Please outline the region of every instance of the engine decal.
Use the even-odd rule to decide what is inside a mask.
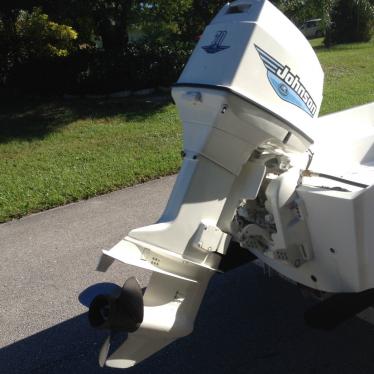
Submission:
[[[314,116],[317,110],[317,107],[309,92],[302,83],[297,75],[292,73],[290,67],[283,65],[263,50],[256,45],[254,45],[267,70],[267,76],[270,83],[274,90],[281,99],[290,103],[300,108],[312,117]]]
[[[231,47],[222,45],[223,42],[227,34],[227,31],[218,31],[215,36],[213,41],[212,41],[210,45],[206,46],[202,46],[202,50],[203,48],[207,53],[212,54],[222,51]]]

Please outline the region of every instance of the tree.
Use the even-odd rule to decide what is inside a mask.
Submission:
[[[110,51],[120,53],[124,51],[128,43],[128,29],[131,9],[133,4],[133,0],[95,0],[93,3],[93,13],[96,27],[95,28],[97,32],[101,37],[103,42],[103,46],[106,51]]]
[[[335,0],[271,0],[295,25],[299,26],[309,19],[317,18],[321,18],[324,28],[328,27],[330,22],[330,12],[333,4]]]
[[[185,25],[185,33],[187,37],[191,40],[196,40],[202,33],[206,27],[221,8],[221,7],[228,2],[225,0],[218,0],[213,2],[208,0],[192,0],[192,5],[189,12]]]
[[[27,5],[17,1],[13,9],[6,1],[0,8],[0,81],[4,84],[7,78],[9,71],[16,65],[24,63],[30,59],[35,58],[46,58],[60,56],[67,56],[74,48],[74,41],[77,37],[76,31],[69,26],[57,23],[50,20],[48,15],[42,12],[41,8],[34,8],[30,10],[23,10],[20,6]]]
[[[171,44],[185,39],[184,35],[185,31],[184,25],[186,20],[188,17],[188,13],[192,5],[192,0],[181,0],[177,1],[173,0],[162,0],[141,2],[135,3],[132,22],[132,26],[141,29],[143,33],[147,36],[147,40],[153,43],[167,44]]]
[[[28,58],[37,57],[39,58],[68,56],[74,47],[73,41],[77,38],[77,32],[70,26],[59,24],[50,20],[48,15],[42,12],[41,8],[35,8],[31,11],[21,10],[18,15],[15,21],[15,36],[18,42],[17,51],[18,58],[23,60]]]
[[[38,0],[44,11],[54,20],[60,23],[68,24],[77,30],[79,43],[90,43],[94,37],[101,37],[104,49],[109,52],[122,53],[126,47],[128,42],[128,29],[129,23],[132,17],[132,10],[137,0]]]
[[[171,43],[186,42],[192,45],[202,33],[204,29],[210,22],[217,12],[228,0],[209,1],[207,0],[159,0],[157,1],[138,2],[135,7],[136,11],[136,16],[133,21],[140,26],[147,36],[147,38],[157,42]]]

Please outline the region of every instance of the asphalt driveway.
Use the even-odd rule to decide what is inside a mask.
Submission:
[[[151,223],[156,220],[162,211],[175,177],[167,177],[162,179],[95,198],[37,214],[15,221],[0,225],[0,374],[25,373],[61,374],[72,373],[116,373],[120,370],[98,368],[97,356],[104,334],[90,328],[87,321],[86,308],[78,302],[79,293],[87,287],[97,282],[112,282],[120,284],[134,274],[145,287],[150,273],[117,263],[106,273],[96,273],[95,269],[101,249],[110,247],[117,242],[132,228]],[[130,374],[147,373],[163,374],[168,373],[251,373],[255,374],[274,373],[280,374],[301,373],[374,373],[374,330],[372,326],[358,319],[352,320],[331,333],[318,332],[304,326],[303,317],[305,303],[297,288],[277,278],[266,278],[255,265],[248,265],[224,275],[217,275],[213,278],[199,314],[194,333],[188,337],[178,341],[138,366],[127,370]]]

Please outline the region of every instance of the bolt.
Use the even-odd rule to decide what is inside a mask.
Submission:
[[[274,222],[274,218],[272,214],[269,214],[265,215],[265,221],[269,223],[273,223]]]

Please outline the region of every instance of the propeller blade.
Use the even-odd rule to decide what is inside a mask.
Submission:
[[[100,367],[104,367],[109,353],[111,341],[111,334],[109,334],[107,338],[105,340],[100,350],[99,357],[99,363]]]
[[[144,305],[142,288],[138,282],[135,277],[130,277],[132,278],[127,279],[123,286],[122,291],[119,297],[119,301],[122,305],[126,305],[126,310],[129,315],[133,318],[134,322],[139,324],[143,321],[144,315]]]
[[[121,293],[122,288],[116,284],[112,283],[106,283],[108,282],[104,283],[99,283],[92,285],[81,292],[78,298],[80,303],[88,308],[95,297],[100,294],[108,294],[115,295],[113,294],[119,295],[120,291]]]

